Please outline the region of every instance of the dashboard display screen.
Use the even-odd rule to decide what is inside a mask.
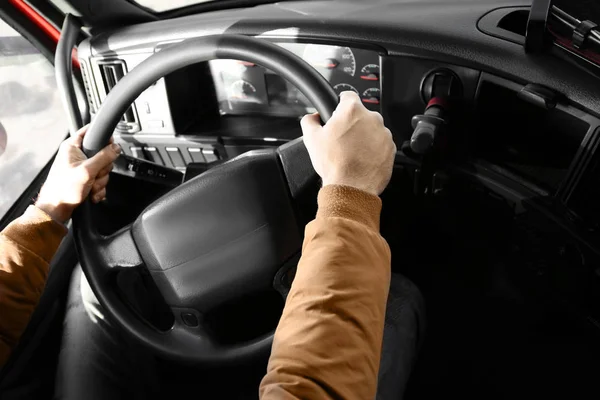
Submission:
[[[214,60],[209,62],[216,89],[221,114],[245,115],[256,114],[296,117],[315,111],[307,99],[297,88],[275,73],[255,64],[234,60]],[[380,111],[380,84],[381,80],[379,54],[374,51],[340,46],[297,43],[277,43],[305,60],[326,78],[338,94],[344,91],[354,91],[359,95],[367,108],[376,111]]]

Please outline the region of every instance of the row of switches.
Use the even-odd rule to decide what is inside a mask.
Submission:
[[[188,150],[193,162],[211,163],[219,160],[218,155],[214,148],[188,148]]]
[[[187,149],[193,163],[211,163],[219,160],[218,153],[212,148],[205,148],[191,147]],[[147,160],[164,166],[165,164],[157,148],[155,147],[142,147],[134,146],[130,148],[131,152],[134,157]],[[178,147],[166,147],[165,149],[172,164],[175,168],[182,169],[186,169],[186,163]]]

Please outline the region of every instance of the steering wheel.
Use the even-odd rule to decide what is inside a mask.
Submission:
[[[139,342],[144,344],[160,356],[196,364],[222,364],[247,360],[270,351],[274,332],[242,344],[226,345],[218,343],[203,323],[203,316],[212,309],[234,299],[273,287],[278,270],[300,253],[303,228],[301,206],[308,192],[314,204],[317,178],[301,138],[275,149],[252,151],[214,168],[172,190],[145,209],[131,225],[109,236],[102,236],[93,224],[98,208],[87,199],[73,215],[74,236],[82,268],[93,290],[109,317]],[[319,112],[324,122],[330,118],[339,100],[326,79],[299,57],[280,47],[263,40],[236,35],[215,35],[184,41],[155,53],[126,75],[110,92],[89,128],[83,142],[84,152],[90,157],[106,145],[122,115],[134,100],[150,85],[167,74],[191,64],[217,59],[234,59],[258,64],[280,75],[298,88]],[[165,331],[152,326],[129,307],[118,294],[115,276],[118,271],[134,267],[146,269],[174,316],[173,326]]]

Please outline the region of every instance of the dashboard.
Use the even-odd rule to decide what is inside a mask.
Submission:
[[[257,114],[288,117],[296,117],[316,111],[301,92],[278,75],[256,64],[234,60],[214,60],[209,62],[221,115],[240,115]],[[338,94],[344,91],[352,91],[359,95],[364,105],[372,111],[380,111],[381,88],[380,84],[381,76],[379,54],[375,51],[336,45],[305,43],[277,42],[277,44],[302,58],[324,76]]]
[[[460,97],[453,106],[453,121],[448,153],[453,162],[465,162],[481,182],[483,174],[503,179],[510,195],[527,188],[530,197],[561,204],[577,223],[600,232],[600,216],[590,211],[588,197],[600,198],[594,189],[600,169],[600,85],[597,78],[550,54],[530,56],[524,52],[517,33],[502,30],[501,22],[525,8],[518,0],[488,0],[410,1],[374,0],[368,3],[332,0],[325,2],[288,2],[202,14],[168,20],[144,23],[98,34],[78,45],[78,54],[92,119],[117,81],[162,47],[194,37],[216,34],[242,34],[266,39],[293,52],[319,71],[337,92],[355,91],[367,108],[381,113],[399,148],[412,136],[411,118],[424,112],[426,104],[423,95],[426,78],[438,71],[447,71],[460,82]],[[136,99],[117,126],[115,139],[127,154],[185,172],[189,165],[224,161],[250,150],[278,146],[301,135],[297,117],[314,110],[298,90],[275,74],[261,66],[233,60],[216,60],[184,68],[159,80]],[[549,89],[556,104],[549,108],[536,90],[540,87]],[[482,24],[494,20],[494,34],[487,34]]]

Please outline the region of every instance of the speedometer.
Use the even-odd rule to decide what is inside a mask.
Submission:
[[[306,61],[318,70],[323,75],[327,78],[330,77],[331,71],[339,71],[354,77],[356,70],[356,61],[353,51],[348,47],[310,44],[306,46],[303,57]]]

